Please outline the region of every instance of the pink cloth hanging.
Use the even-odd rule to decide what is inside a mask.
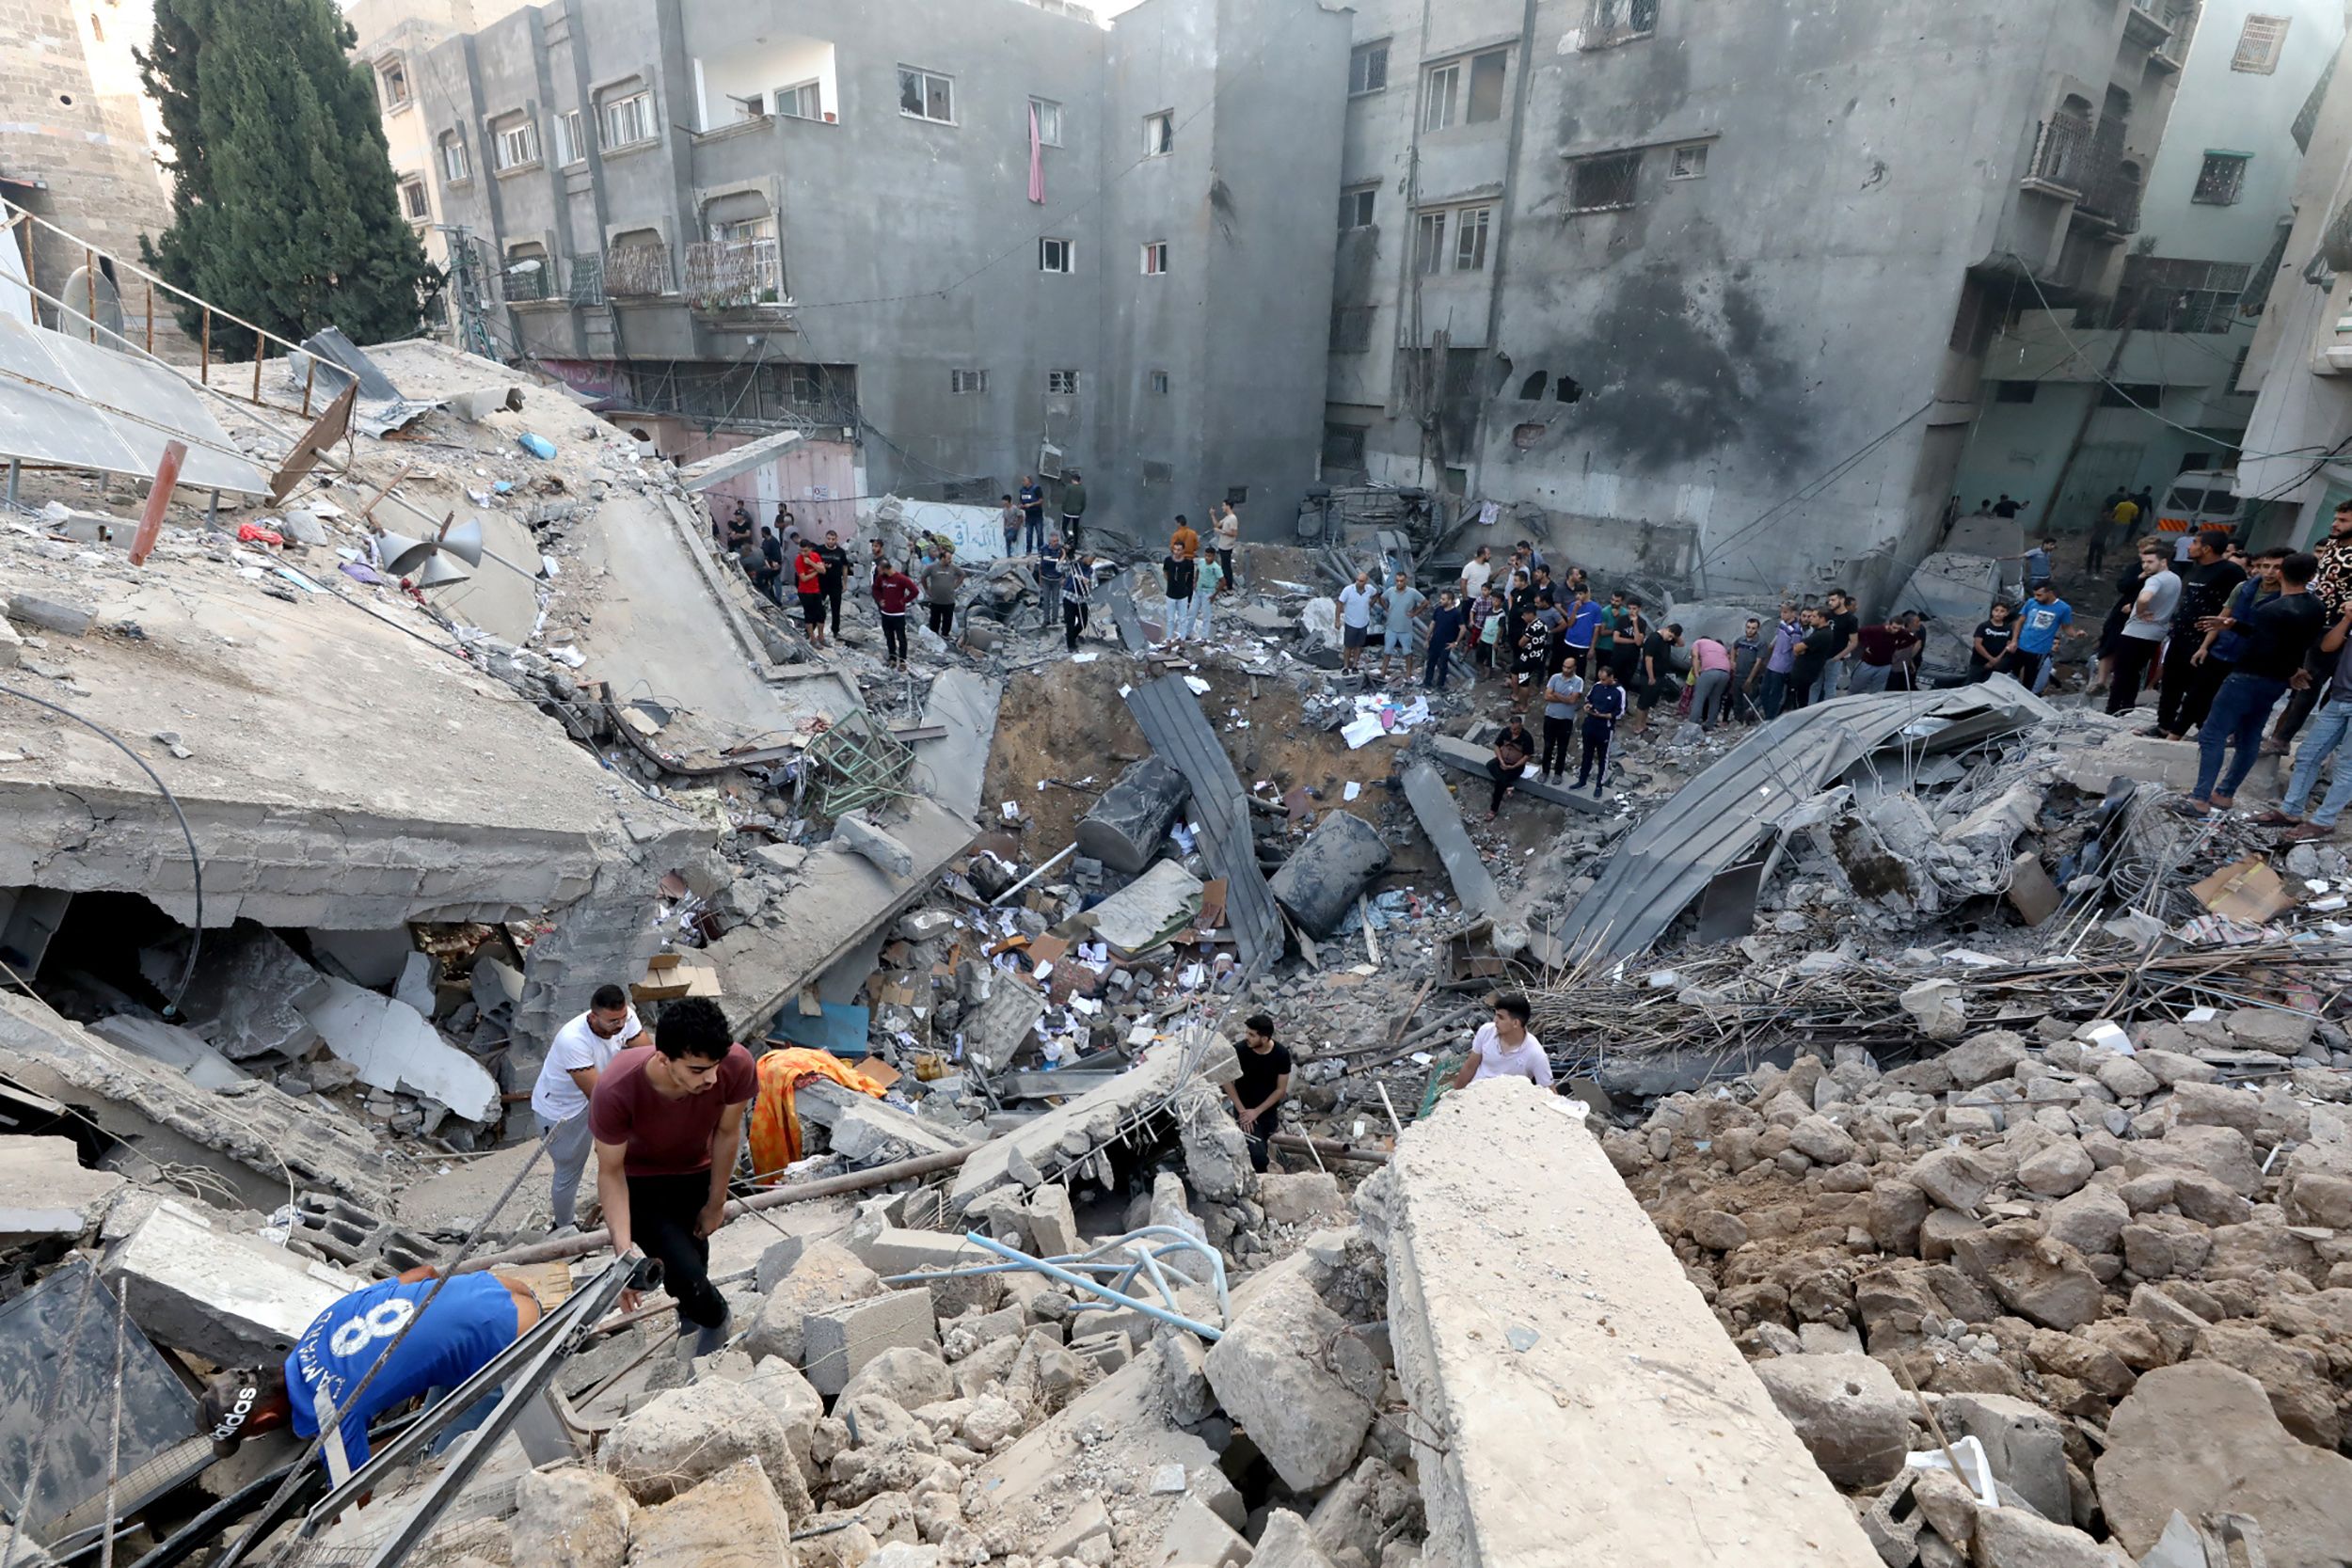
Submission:
[[[1033,102],[1029,106],[1029,167],[1028,198],[1034,203],[1042,204],[1045,199],[1041,158],[1041,137],[1038,106]]]

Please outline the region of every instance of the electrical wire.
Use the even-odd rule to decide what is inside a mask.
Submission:
[[[1766,510],[1763,514],[1709,546],[1701,556],[1702,563],[1799,502],[1818,497],[1873,451],[1932,408],[1935,401],[1932,397],[1823,472]]]
[[[163,795],[178,821],[190,856],[194,899],[194,918],[190,948],[179,981],[170,997],[167,1012],[176,1016],[194,974],[201,947],[203,924],[203,903],[200,857],[188,822],[177,798],[152,767],[112,732],[62,705],[7,686],[0,686],[0,695],[11,696],[51,711],[85,726],[119,749],[137,766]]]

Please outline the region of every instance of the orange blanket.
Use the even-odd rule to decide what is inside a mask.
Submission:
[[[771,1050],[756,1064],[757,1093],[750,1118],[750,1141],[756,1182],[771,1186],[787,1166],[803,1157],[803,1137],[793,1101],[796,1087],[819,1076],[856,1091],[881,1098],[885,1089],[829,1053],[810,1048],[794,1047]]]

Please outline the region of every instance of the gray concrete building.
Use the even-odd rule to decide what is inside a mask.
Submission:
[[[1500,0],[1368,0],[1356,10],[1336,264],[1323,473],[1502,503],[1500,533],[1542,534],[1598,573],[1642,572],[1692,594],[1767,598],[1845,581],[1871,604],[1934,544],[1983,378],[1985,343],[2019,305],[2070,306],[2111,292],[2196,12],[2185,0],[2021,6],[1990,0],[1780,6],[1751,0],[1570,0],[1542,7]]]
[[[509,15],[428,51],[420,66],[441,214],[481,247],[501,345],[650,420],[664,445],[796,424],[856,441],[868,491],[991,502],[1024,473],[1085,468],[1096,516],[1147,539],[1228,493],[1286,508],[1315,478],[1332,238],[1324,193],[1339,184],[1349,21],[1310,0],[1149,0],[1106,27],[1076,8],[1010,0],[893,0],[857,8],[791,0],[758,7],[557,0]]]

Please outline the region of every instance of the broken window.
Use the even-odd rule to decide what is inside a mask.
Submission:
[[[1375,312],[1375,307],[1337,307],[1333,309],[1330,346],[1333,352],[1351,353],[1369,351],[1371,331]]]
[[[921,69],[900,66],[898,70],[899,111],[903,116],[945,123],[954,123],[953,86],[951,77]]]
[[[1173,150],[1174,119],[1172,111],[1163,111],[1146,115],[1143,123],[1144,152],[1147,157],[1170,155]]]
[[[587,151],[581,112],[577,110],[557,113],[553,120],[555,151],[560,166],[568,166],[584,160]]]
[[[1691,180],[1704,177],[1707,169],[1708,147],[1704,144],[1691,144],[1672,149],[1668,176],[1670,180]]]
[[[1658,0],[1591,0],[1581,40],[1581,48],[1601,48],[1655,34],[1660,9]]]
[[[451,182],[462,182],[469,178],[469,159],[466,144],[455,132],[443,134],[439,142],[445,180]]]
[[[1351,51],[1349,70],[1349,92],[1351,96],[1383,91],[1387,84],[1390,46],[1388,39],[1358,45]]]
[[[983,369],[957,369],[951,371],[951,391],[953,395],[972,395],[984,394],[988,388],[988,372]]]
[[[2191,198],[2194,203],[2220,205],[2235,204],[2241,198],[2246,168],[2251,154],[2210,150],[2205,153]]]
[[[2035,399],[2038,383],[2030,380],[2004,380],[1994,382],[1994,402],[2001,404],[2031,404]]]
[[[2280,58],[2283,43],[2291,20],[2287,17],[2254,14],[2246,17],[2231,65],[2233,71],[2265,74],[2275,73]]]
[[[384,56],[376,62],[375,72],[385,110],[395,110],[407,106],[413,100],[405,64],[398,55]]]
[[[1154,395],[1165,396],[1168,394],[1170,386],[1170,376],[1168,372],[1164,370],[1155,370],[1150,372],[1150,389]]]
[[[536,123],[527,116],[492,122],[493,167],[501,171],[514,170],[535,164],[540,160]]]
[[[1035,118],[1039,143],[1042,146],[1058,147],[1062,145],[1062,106],[1059,103],[1032,97],[1029,101],[1030,108]]]
[[[1639,150],[1575,160],[1571,166],[1570,211],[1579,213],[1630,208],[1636,204],[1637,179],[1641,156]]]
[[[1415,259],[1416,272],[1424,275],[1434,275],[1439,271],[1443,263],[1447,216],[1444,211],[1421,213],[1418,219]]]
[[[656,136],[655,110],[651,92],[642,87],[623,87],[603,99],[599,105],[600,138],[603,149],[609,150],[650,141]]]
[[[1494,50],[1473,56],[1470,62],[1470,77],[1464,121],[1472,124],[1498,120],[1502,116],[1508,55],[1508,50]]]
[[[1424,133],[1442,130],[1454,125],[1462,71],[1461,62],[1457,61],[1431,67],[1425,74],[1422,124]]]
[[[774,114],[780,117],[815,120],[822,119],[820,84],[813,80],[776,88],[774,94]]]
[[[400,181],[400,192],[405,215],[412,222],[422,222],[430,217],[429,201],[424,181],[418,177],[407,177]]]
[[[1073,245],[1069,239],[1041,237],[1040,242],[1039,268],[1041,272],[1068,275],[1073,271]]]
[[[2160,403],[2164,388],[2160,384],[2127,384],[2109,382],[2103,384],[2098,405],[2102,407],[2135,407],[2147,411],[2155,410]]]
[[[1048,370],[1046,377],[1046,390],[1049,395],[1075,396],[1079,391],[1080,372],[1074,369]]]
[[[1339,226],[1342,230],[1371,227],[1374,223],[1377,186],[1366,186],[1343,192],[1340,201]]]
[[[1484,271],[1486,267],[1487,240],[1491,208],[1464,209],[1456,214],[1455,236],[1454,253],[1454,269],[1457,271]]]
[[[1545,394],[1549,379],[1547,372],[1538,371],[1529,375],[1523,383],[1518,393],[1519,399],[1523,401],[1540,400]]]
[[[1327,474],[1332,469],[1361,469],[1364,465],[1367,431],[1361,426],[1326,422],[1321,460]]]
[[[1167,241],[1145,242],[1141,248],[1141,272],[1147,276],[1159,276],[1168,272],[1168,245]]]

